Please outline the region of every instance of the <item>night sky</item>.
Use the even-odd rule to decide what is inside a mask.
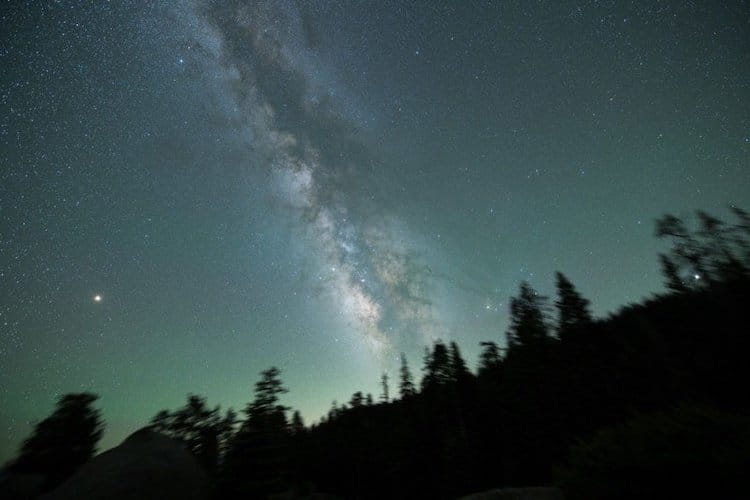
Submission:
[[[261,370],[276,364],[289,391],[283,400],[312,422],[357,390],[378,394],[380,372],[395,374],[399,352],[405,352],[418,374],[424,346],[435,339],[456,340],[473,367],[482,340],[502,341],[508,318],[508,300],[523,279],[545,294],[553,293],[553,271],[564,271],[601,316],[662,290],[652,221],[667,211],[683,216],[701,208],[725,218],[730,204],[750,209],[750,4],[746,1],[685,1],[291,2],[265,2],[7,2],[0,12],[0,461],[11,457],[34,423],[50,413],[57,395],[84,390],[96,391],[108,427],[101,448],[113,446],[160,410],[182,405],[189,391],[207,396],[209,404],[244,408]]]

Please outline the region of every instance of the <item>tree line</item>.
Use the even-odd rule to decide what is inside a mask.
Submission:
[[[327,415],[317,424],[306,427],[299,412],[282,405],[279,398],[286,392],[278,367],[262,371],[252,399],[238,416],[232,409],[210,408],[202,396],[190,395],[184,408],[160,411],[150,422],[152,429],[182,441],[213,479],[217,498],[265,497],[283,493],[300,496],[320,491],[346,498],[455,498],[468,493],[502,486],[559,485],[569,498],[664,498],[700,494],[710,497],[739,498],[750,456],[750,370],[747,308],[750,300],[750,215],[734,207],[735,222],[729,224],[700,211],[696,228],[669,214],[656,221],[656,236],[671,241],[670,250],[659,256],[668,292],[625,308],[605,318],[593,318],[588,301],[562,272],[555,275],[556,297],[552,302],[523,281],[510,303],[510,322],[503,342],[483,341],[477,373],[470,371],[457,344],[438,341],[425,349],[419,381],[403,354],[396,385],[383,373],[379,398],[356,391],[345,404],[333,403]],[[44,470],[55,484],[92,455],[103,428],[97,412],[91,408],[94,394],[63,396],[54,415],[39,424],[10,468],[17,471]],[[57,441],[55,434],[70,426],[69,442]]]

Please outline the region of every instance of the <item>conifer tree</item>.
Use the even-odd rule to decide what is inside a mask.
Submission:
[[[247,405],[244,412],[247,418],[234,436],[224,467],[224,488],[227,495],[234,497],[265,497],[283,490],[288,472],[288,438],[289,432],[286,419],[287,407],[280,404],[279,399],[281,394],[288,392],[280,378],[280,370],[274,366],[260,373],[262,379],[255,384],[255,399]]]
[[[402,399],[415,395],[415,387],[413,382],[413,378],[408,366],[406,357],[404,353],[401,353],[400,382],[400,395]]]
[[[490,372],[500,365],[501,362],[500,349],[497,343],[486,341],[479,344],[484,348],[480,355],[479,372],[480,375]]]
[[[548,339],[549,335],[546,314],[546,302],[547,298],[538,294],[527,282],[523,281],[520,285],[519,296],[511,298],[510,307],[510,326],[507,333],[509,348],[536,345]]]
[[[424,370],[425,374],[422,381],[422,388],[425,389],[430,387],[443,386],[452,381],[452,374],[450,358],[450,354],[445,344],[440,341],[435,341],[432,352],[426,349],[425,362]]]
[[[305,432],[304,422],[300,413],[298,410],[295,410],[292,415],[290,427],[291,433],[296,436],[301,434]]]
[[[60,396],[53,414],[36,424],[32,435],[24,441],[19,456],[10,466],[10,470],[17,473],[39,474],[47,477],[47,487],[57,485],[69,476],[81,465],[90,459],[95,453],[97,444],[103,433],[104,427],[98,410],[91,406],[99,397],[91,393],[71,393]]]
[[[389,401],[389,387],[388,382],[389,378],[387,374],[388,373],[383,373],[381,380],[382,393],[381,394],[381,401],[388,403]]]
[[[465,360],[461,356],[460,350],[456,342],[452,341],[450,344],[449,356],[450,378],[451,381],[456,382],[465,380],[471,376],[471,374],[467,367]]]
[[[255,384],[255,398],[253,402],[249,403],[244,411],[247,417],[245,424],[251,427],[262,429],[270,428],[269,429],[277,430],[286,427],[286,417],[285,413],[288,408],[279,404],[279,399],[280,395],[289,391],[283,385],[280,379],[280,370],[274,366],[261,373],[261,380]]]
[[[210,410],[206,405],[206,398],[189,393],[185,406],[173,412],[162,410],[152,418],[151,425],[154,430],[173,438],[181,440],[202,466],[209,472],[213,472],[218,464],[219,454],[226,450],[227,431],[225,422],[221,419],[219,405]],[[233,419],[235,415],[231,408],[228,413]]]
[[[589,301],[582,297],[578,292],[570,280],[560,272],[556,272],[556,283],[558,298],[555,304],[558,310],[558,322],[557,329],[558,335],[561,339],[576,329],[579,329],[591,323],[592,319],[589,309]]]

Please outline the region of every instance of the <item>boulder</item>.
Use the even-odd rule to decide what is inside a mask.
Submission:
[[[461,498],[461,500],[564,500],[562,492],[558,488],[542,487],[527,487],[525,488],[511,488],[495,489],[472,494]]]
[[[158,433],[147,427],[132,434],[122,444],[95,457],[84,465],[70,478],[57,488],[40,498],[46,500],[98,499],[107,500],[164,499],[199,500],[211,498],[208,477],[192,455],[187,451],[181,442]]]

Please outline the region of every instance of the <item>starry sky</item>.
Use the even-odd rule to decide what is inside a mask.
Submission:
[[[312,422],[357,390],[378,394],[381,371],[395,372],[400,351],[418,374],[424,346],[436,339],[457,341],[473,366],[482,340],[502,341],[508,318],[508,300],[523,279],[545,294],[553,293],[553,271],[564,271],[602,316],[663,290],[656,256],[662,244],[653,238],[653,220],[668,211],[682,216],[700,208],[725,217],[730,204],[750,209],[750,4],[746,1],[341,1],[7,2],[0,11],[0,461],[12,457],[33,423],[50,414],[57,394],[86,390],[97,392],[108,429],[101,447],[111,447],[162,409],[180,406],[189,392],[207,395],[209,404],[243,408],[262,369],[277,365],[290,391],[283,400]]]

